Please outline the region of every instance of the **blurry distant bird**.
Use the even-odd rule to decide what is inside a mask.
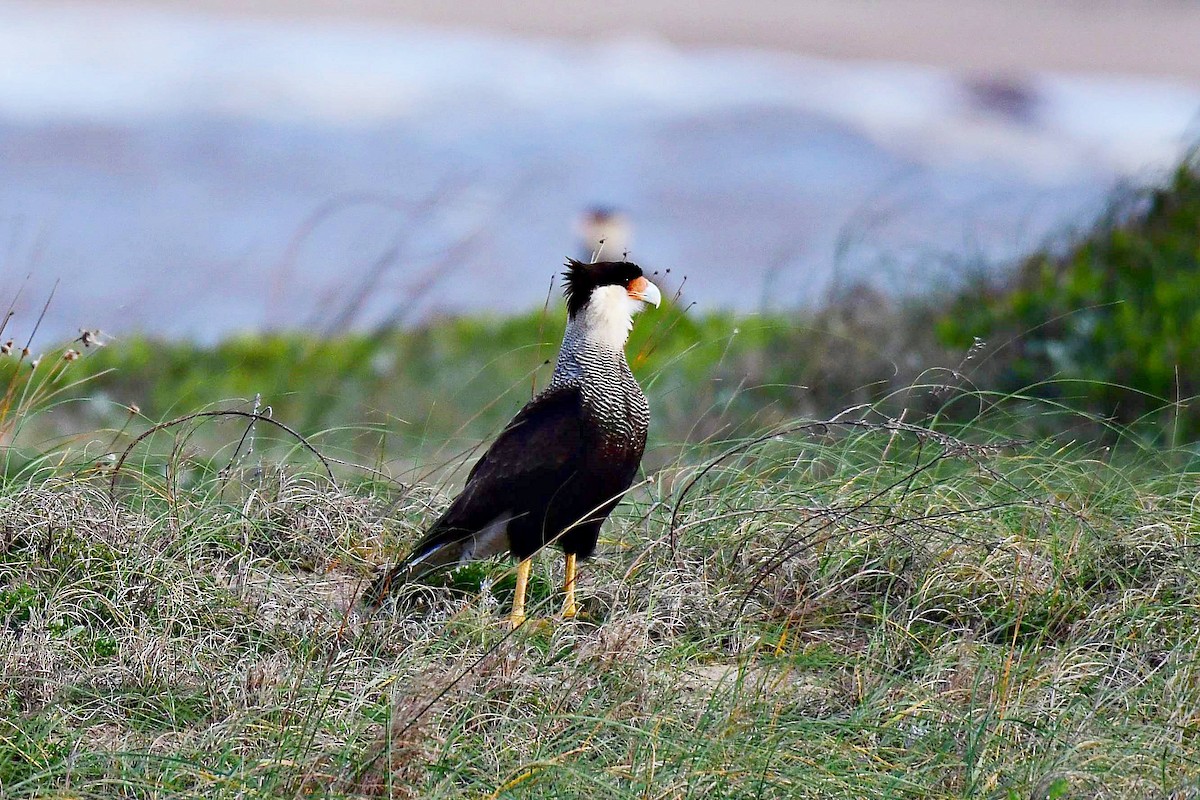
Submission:
[[[1035,84],[1027,79],[1013,76],[993,75],[979,75],[964,82],[963,87],[969,107],[976,112],[1014,124],[1027,126],[1035,123],[1042,104],[1042,99]]]
[[[525,597],[532,555],[547,544],[556,543],[566,554],[564,618],[575,617],[574,586],[577,560],[592,555],[601,525],[631,485],[645,449],[650,407],[627,362],[624,349],[636,313],[647,303],[659,306],[662,294],[637,265],[626,261],[589,263],[568,260],[564,286],[569,317],[565,335],[549,386],[520,410],[470,472],[462,492],[402,562],[380,574],[364,595],[368,604],[378,604],[396,587],[436,569],[508,552],[519,560],[511,623],[515,629],[525,619]]]
[[[614,208],[602,206],[593,206],[585,211],[577,223],[577,232],[579,236],[579,259],[585,262],[625,258],[629,249],[631,234],[631,226],[626,216]]]

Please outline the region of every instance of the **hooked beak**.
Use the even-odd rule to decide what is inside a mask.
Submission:
[[[639,277],[630,282],[627,288],[627,293],[630,298],[659,307],[662,299],[660,291],[656,285],[652,283],[644,277]]]

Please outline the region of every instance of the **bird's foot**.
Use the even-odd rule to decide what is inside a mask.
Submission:
[[[510,629],[515,630],[523,625],[526,620],[526,615],[523,613],[515,613],[515,612],[510,615]]]

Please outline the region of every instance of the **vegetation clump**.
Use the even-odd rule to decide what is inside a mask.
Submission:
[[[179,464],[131,459],[120,476],[44,462],[3,483],[0,547],[0,792],[6,797],[743,797],[1182,796],[1197,789],[1200,621],[1194,473],[1151,451],[1112,453],[1004,440],[978,425],[969,440],[896,421],[801,423],[678,452],[615,516],[579,580],[584,618],[571,624],[552,619],[559,559],[540,558],[530,617],[544,620],[509,633],[504,611],[511,564],[497,559],[466,570],[455,590],[431,589],[419,606],[368,613],[354,601],[374,566],[411,544],[449,498],[429,483],[386,480],[343,467],[336,484],[320,471],[243,462],[224,470],[192,450],[172,448]]]
[[[959,296],[937,327],[947,346],[963,348],[980,339],[988,343],[975,379],[1002,393],[1031,387],[1034,394],[1059,400],[1128,425],[1141,421],[1151,423],[1177,443],[1200,437],[1200,409],[1194,401],[1200,391],[1200,154],[1183,161],[1166,185],[1133,196],[1065,253],[1042,252],[1027,259],[1012,277],[1004,277],[1000,285],[972,284]]]

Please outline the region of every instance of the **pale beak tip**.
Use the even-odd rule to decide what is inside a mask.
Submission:
[[[641,299],[645,302],[651,304],[657,309],[660,305],[662,300],[661,293],[657,286],[651,282],[647,281],[645,288],[641,292]]]

